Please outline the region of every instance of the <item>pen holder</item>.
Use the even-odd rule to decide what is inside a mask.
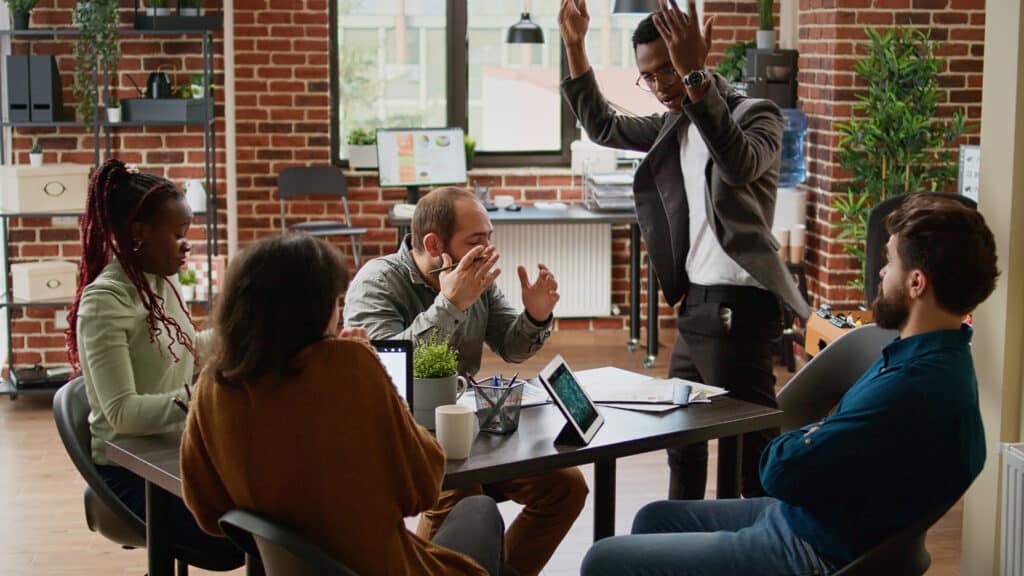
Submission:
[[[473,385],[477,411],[476,412],[480,425],[480,431],[501,434],[509,434],[517,430],[522,402],[523,388],[523,382],[519,381],[509,387],[507,379],[501,379],[501,385],[495,386],[491,384],[492,380],[486,380],[487,384],[482,384]]]

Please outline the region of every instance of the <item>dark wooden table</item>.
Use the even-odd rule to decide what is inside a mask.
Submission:
[[[640,257],[641,235],[634,211],[606,212],[593,212],[577,204],[569,206],[566,210],[545,210],[530,206],[523,206],[520,211],[497,210],[487,213],[493,225],[510,224],[537,224],[554,225],[567,223],[574,224],[630,224],[630,339],[627,345],[632,352],[638,344],[640,337]],[[658,308],[659,298],[648,298],[647,342],[646,343],[647,355],[643,360],[643,367],[648,368],[654,365],[658,351]],[[408,233],[412,218],[396,217],[392,207],[388,212],[389,223],[398,228],[398,237],[400,243]],[[648,294],[657,294],[659,289],[656,273],[653,266],[648,265],[647,281],[648,285]]]
[[[519,431],[507,436],[480,434],[475,441],[469,459],[448,462],[443,488],[453,488],[518,478],[557,469],[591,463],[595,465],[593,493],[595,506],[594,541],[614,534],[616,466],[617,458],[715,438],[720,439],[718,465],[717,492],[719,499],[739,496],[741,445],[738,440],[740,434],[778,426],[782,411],[722,396],[709,404],[699,404],[658,415],[607,408],[600,409],[607,421],[588,446],[554,446],[553,441],[565,422],[555,406],[549,405],[522,409]],[[161,520],[167,516],[171,495],[181,497],[179,457],[181,434],[169,434],[126,439],[107,443],[106,454],[111,461],[132,471],[146,480],[148,573],[152,576],[171,576],[173,569],[170,544],[172,535]]]

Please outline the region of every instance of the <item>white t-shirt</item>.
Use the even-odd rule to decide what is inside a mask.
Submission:
[[[685,265],[685,270],[691,283],[705,286],[724,285],[763,287],[745,270],[726,253],[708,222],[705,191],[707,185],[705,169],[710,157],[708,149],[695,124],[691,122],[680,148],[680,159],[689,211],[689,250]]]

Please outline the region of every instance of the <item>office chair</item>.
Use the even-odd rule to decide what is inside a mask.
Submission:
[[[356,268],[361,267],[362,237],[368,229],[352,227],[347,198],[347,184],[344,174],[336,166],[310,166],[308,167],[292,167],[282,170],[279,175],[279,198],[281,217],[281,230],[283,235],[289,230],[317,237],[338,236],[346,236],[350,238]],[[308,221],[286,226],[286,217],[285,200],[298,196],[323,196],[340,198],[344,215],[344,222],[336,221]]]
[[[898,532],[838,571],[832,576],[922,576],[930,566],[931,558],[925,546],[927,532],[953,505],[949,505]]]
[[[882,329],[873,323],[853,329],[839,337],[810,360],[777,394],[777,403],[784,413],[781,427],[785,431],[796,429],[808,424],[819,421],[827,415],[847,391],[882,355],[882,349],[897,337],[897,331]]]
[[[56,392],[53,406],[55,423],[64,446],[73,463],[86,482],[84,493],[84,508],[88,528],[127,549],[146,547],[146,523],[131,511],[114,493],[99,474],[91,455],[91,436],[88,420],[90,411],[83,377],[78,377],[68,382]],[[218,559],[206,558],[196,551],[175,545],[171,553],[177,560],[177,575],[186,576],[190,565],[209,570],[220,571],[232,570],[238,567],[234,562],[229,565]]]
[[[905,202],[910,195],[902,195],[889,198],[876,205],[871,211],[868,218],[865,250],[865,273],[864,284],[867,303],[872,303],[876,297],[880,281],[879,272],[886,262],[885,251],[885,246],[889,238],[889,234],[886,228],[886,220],[888,216]],[[977,203],[971,199],[961,195],[941,193],[919,193],[935,196],[953,198],[959,201],[971,209],[977,209]]]
[[[225,535],[252,557],[259,557],[267,576],[356,576],[356,573],[318,547],[289,529],[251,512],[236,509],[228,512],[219,520],[219,524]]]

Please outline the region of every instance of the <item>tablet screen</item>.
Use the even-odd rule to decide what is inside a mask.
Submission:
[[[555,370],[549,379],[549,383],[566,408],[569,414],[581,431],[589,430],[598,414],[586,397],[583,391],[566,364],[562,363]]]

